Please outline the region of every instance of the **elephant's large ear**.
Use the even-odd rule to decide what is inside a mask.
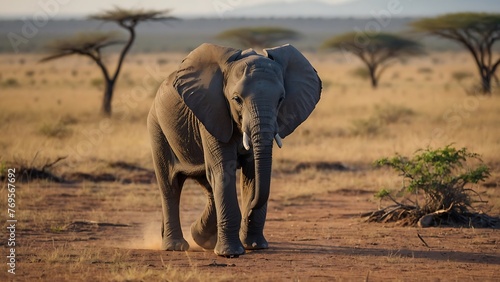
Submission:
[[[284,75],[285,98],[280,108],[278,115],[279,134],[283,138],[290,134],[308,117],[315,107],[320,98],[322,85],[316,71],[309,62],[296,48],[289,44],[264,50],[265,54],[271,59],[277,62],[283,67]]]
[[[233,122],[231,118],[227,102],[223,92],[224,74],[229,63],[233,61],[241,54],[241,50],[205,43],[194,50],[183,60],[178,69],[173,85],[184,101],[194,114],[201,122],[210,134],[222,142],[228,142],[232,136],[233,128]]]

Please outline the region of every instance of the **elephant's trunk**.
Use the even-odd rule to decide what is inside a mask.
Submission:
[[[258,209],[262,207],[266,204],[269,197],[270,192],[270,188],[272,167],[272,138],[269,145],[254,146],[255,172],[255,194],[250,206],[251,210]]]
[[[263,108],[261,106],[256,114],[257,117],[251,127],[251,139],[253,148],[255,167],[255,193],[251,203],[249,213],[252,210],[261,208],[266,204],[269,197],[272,167],[272,154],[273,142],[276,133],[275,124],[275,116],[276,114],[273,108]]]

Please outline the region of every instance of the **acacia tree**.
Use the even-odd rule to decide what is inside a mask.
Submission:
[[[412,40],[401,37],[397,35],[385,33],[367,33],[349,32],[334,37],[324,42],[323,48],[329,48],[351,53],[361,59],[368,69],[371,80],[372,87],[377,88],[380,77],[388,66],[397,59],[399,59],[414,55],[422,54],[423,50],[420,44]]]
[[[283,41],[295,39],[299,37],[299,33],[293,30],[279,27],[244,27],[242,28],[238,28],[227,30],[217,35],[217,39],[229,40],[233,41],[245,47],[260,49],[267,47],[272,47]]]
[[[500,38],[500,14],[476,13],[457,13],[419,20],[412,23],[413,28],[418,31],[422,31],[457,42],[465,47],[471,53],[478,68],[481,80],[482,92],[485,94],[491,94],[491,79],[495,76],[495,72],[500,62],[500,58],[494,59],[493,46]]]
[[[89,33],[81,34],[70,38],[54,41],[46,47],[53,53],[40,60],[43,62],[71,55],[82,55],[91,58],[100,68],[104,77],[105,87],[101,111],[106,116],[111,116],[112,111],[111,106],[115,85],[121,70],[124,59],[134,42],[136,37],[136,28],[139,23],[149,21],[165,21],[175,19],[175,18],[165,16],[170,12],[167,10],[123,9],[125,8],[116,7],[113,9],[88,17],[92,19],[115,23],[128,32],[128,39],[124,41],[116,39],[116,36],[112,33]],[[117,44],[123,45],[118,58],[117,65],[113,73],[108,68],[103,61],[102,49]]]

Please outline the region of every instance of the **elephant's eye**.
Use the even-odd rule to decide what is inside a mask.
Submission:
[[[242,105],[243,101],[242,101],[241,97],[237,96],[235,96],[232,98],[238,105]]]

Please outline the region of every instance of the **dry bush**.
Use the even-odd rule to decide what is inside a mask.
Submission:
[[[62,179],[54,174],[52,170],[53,170],[56,164],[67,158],[65,157],[59,157],[54,160],[49,159],[41,160],[37,160],[38,155],[35,155],[33,159],[29,161],[17,159],[13,161],[9,162],[2,162],[0,166],[0,181],[6,181],[6,174],[4,173],[7,168],[15,168],[17,177],[16,181],[23,182],[27,182],[37,180],[47,180],[55,182],[62,182]]]

